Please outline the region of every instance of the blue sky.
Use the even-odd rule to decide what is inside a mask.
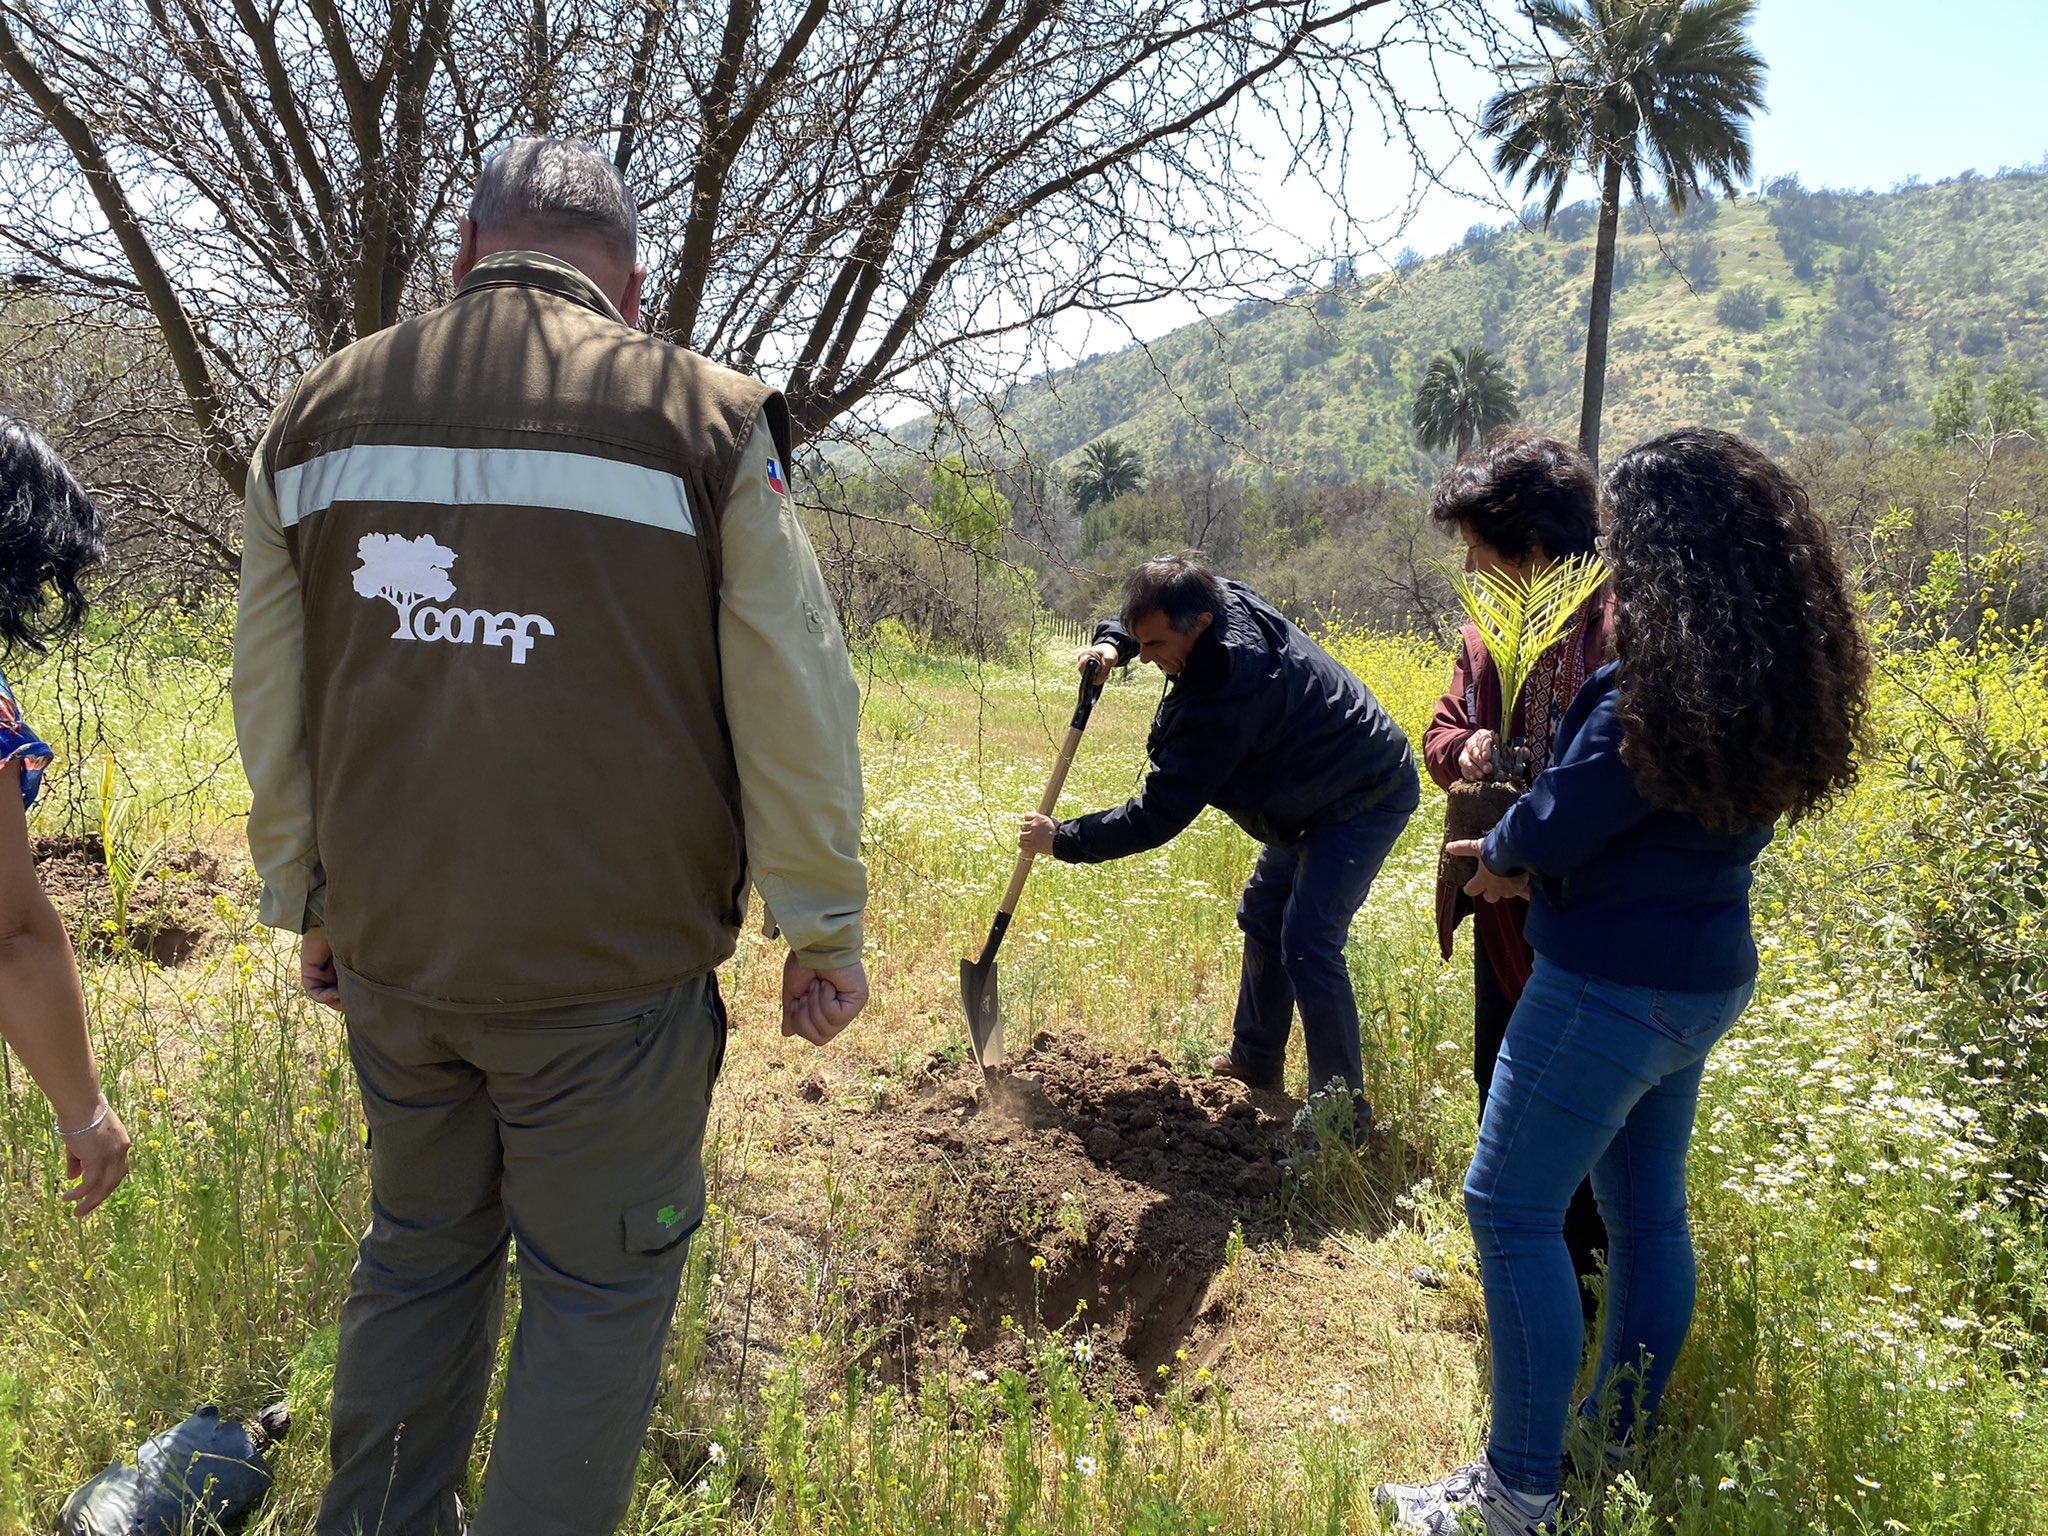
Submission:
[[[1983,173],[2048,159],[2048,0],[1761,0],[1751,33],[1768,65],[1765,112],[1752,123],[1754,162],[1759,180],[1795,173],[1807,187],[1883,191],[1913,176],[1933,182],[1973,168]],[[1285,150],[1283,126],[1266,122],[1251,131],[1276,173],[1257,182],[1267,212],[1263,223],[1244,210],[1251,243],[1301,261],[1356,245],[1361,224],[1381,255],[1360,255],[1361,269],[1381,268],[1405,244],[1428,254],[1453,246],[1476,222],[1501,223],[1523,202],[1520,192],[1495,185],[1486,162],[1490,147],[1437,128],[1431,147],[1452,185],[1411,196],[1413,164],[1405,144],[1385,145],[1364,130],[1353,135],[1343,197],[1351,229],[1322,189],[1278,179]],[[1126,312],[1121,320],[1072,320],[1058,328],[1054,352],[1070,359],[1166,332],[1197,317],[1203,305],[1177,298]],[[1446,69],[1446,88],[1473,113],[1500,84],[1489,71]],[[1588,179],[1571,195],[1590,198],[1595,190]]]
[[[1973,167],[1985,174],[2048,157],[2048,0],[1763,0],[1751,33],[1769,66],[1767,113],[1752,128],[1756,164],[1765,177],[1795,171],[1808,186],[1883,190],[1914,174],[1932,182]]]
[[[1751,122],[1754,162],[1759,180],[1795,173],[1807,187],[1883,191],[1913,176],[1932,182],[1973,168],[1985,174],[2048,156],[2048,0],[1761,0],[1751,34],[1767,64],[1766,110]],[[1446,249],[1480,218],[1499,219],[1523,198],[1518,190],[1495,187],[1481,162],[1491,148],[1482,144],[1453,168],[1451,178],[1466,195],[1432,190],[1394,237],[1392,221],[1375,227],[1391,246],[1407,243],[1426,253]],[[1406,153],[1366,146],[1347,185],[1351,213],[1366,218],[1392,210],[1405,177]],[[1476,67],[1447,87],[1477,107],[1499,84]],[[1316,239],[1298,213],[1291,227],[1304,241]],[[1270,205],[1303,207],[1298,198],[1281,195]],[[1573,195],[1591,198],[1596,190],[1588,178]]]
[[[1810,188],[1883,191],[1913,176],[1932,182],[1973,168],[1985,174],[2048,158],[2048,0],[1761,0],[1751,34],[1767,64],[1766,110],[1751,122],[1754,162],[1760,181],[1791,172]],[[1435,251],[1453,244],[1484,210],[1451,193],[1433,193],[1403,234],[1418,250]],[[1471,92],[1475,106],[1498,87],[1494,78],[1475,69],[1452,89]],[[1484,193],[1488,181],[1470,159],[1455,179],[1467,192]],[[1369,176],[1352,178],[1353,212],[1365,212],[1372,196]],[[1578,195],[1595,193],[1588,179]],[[1382,177],[1394,168],[1381,160]]]

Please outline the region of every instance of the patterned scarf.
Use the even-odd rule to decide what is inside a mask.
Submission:
[[[1523,694],[1525,744],[1529,750],[1531,780],[1549,765],[1557,727],[1589,671],[1582,641],[1586,608],[1582,606],[1572,617],[1564,635],[1538,658]]]

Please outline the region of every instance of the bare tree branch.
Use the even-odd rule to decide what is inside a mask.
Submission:
[[[1411,116],[1443,111],[1435,57],[1497,54],[1495,0],[728,0],[721,6],[545,0],[0,0],[0,237],[78,302],[127,296],[156,332],[216,469],[238,488],[247,445],[289,381],[319,356],[444,297],[452,209],[486,154],[539,124],[606,143],[640,200],[653,328],[718,360],[783,381],[803,435],[849,434],[873,402],[920,402],[945,419],[995,397],[1063,315],[1113,316],[1168,296],[1219,307],[1293,278],[1258,235],[1245,166],[1271,146],[1252,127],[1278,123],[1286,157],[1306,174],[1340,164],[1361,117],[1424,163]]]
[[[197,424],[208,443],[210,459],[217,471],[239,493],[248,463],[237,450],[196,332],[168,275],[142,229],[126,191],[92,130],[22,49],[12,27],[13,7],[0,8],[0,66],[40,111],[70,151],[129,264],[155,318],[180,377]]]

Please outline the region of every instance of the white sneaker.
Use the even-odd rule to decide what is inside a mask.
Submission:
[[[1418,1486],[1383,1484],[1374,1489],[1374,1500],[1393,1520],[1395,1530],[1417,1536],[1553,1536],[1560,1499],[1555,1495],[1532,1512],[1527,1499],[1494,1485],[1489,1465],[1484,1459],[1457,1469],[1439,1482]]]

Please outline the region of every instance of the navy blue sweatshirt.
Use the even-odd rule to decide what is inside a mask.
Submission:
[[[1215,804],[1260,842],[1293,843],[1310,829],[1353,818],[1405,787],[1413,796],[1416,774],[1407,738],[1364,685],[1305,634],[1241,583],[1225,580],[1223,610],[1193,646],[1181,674],[1169,682],[1147,741],[1151,767],[1138,795],[1120,807],[1060,823],[1052,852],[1064,862],[1098,863],[1159,847],[1186,828],[1206,805]],[[1137,642],[1112,622],[1098,625],[1096,639],[1114,642],[1126,663],[1138,652]]]
[[[1612,982],[1680,991],[1715,991],[1733,988],[1753,979],[1758,968],[1748,905],[1753,861],[1774,835],[1772,826],[1714,831],[1690,816],[1656,807],[1641,795],[1623,758],[1615,663],[1588,677],[1560,724],[1552,763],[1485,841],[1482,859],[1496,874],[1531,873],[1532,893],[1525,934],[1537,954],[1572,971]]]

